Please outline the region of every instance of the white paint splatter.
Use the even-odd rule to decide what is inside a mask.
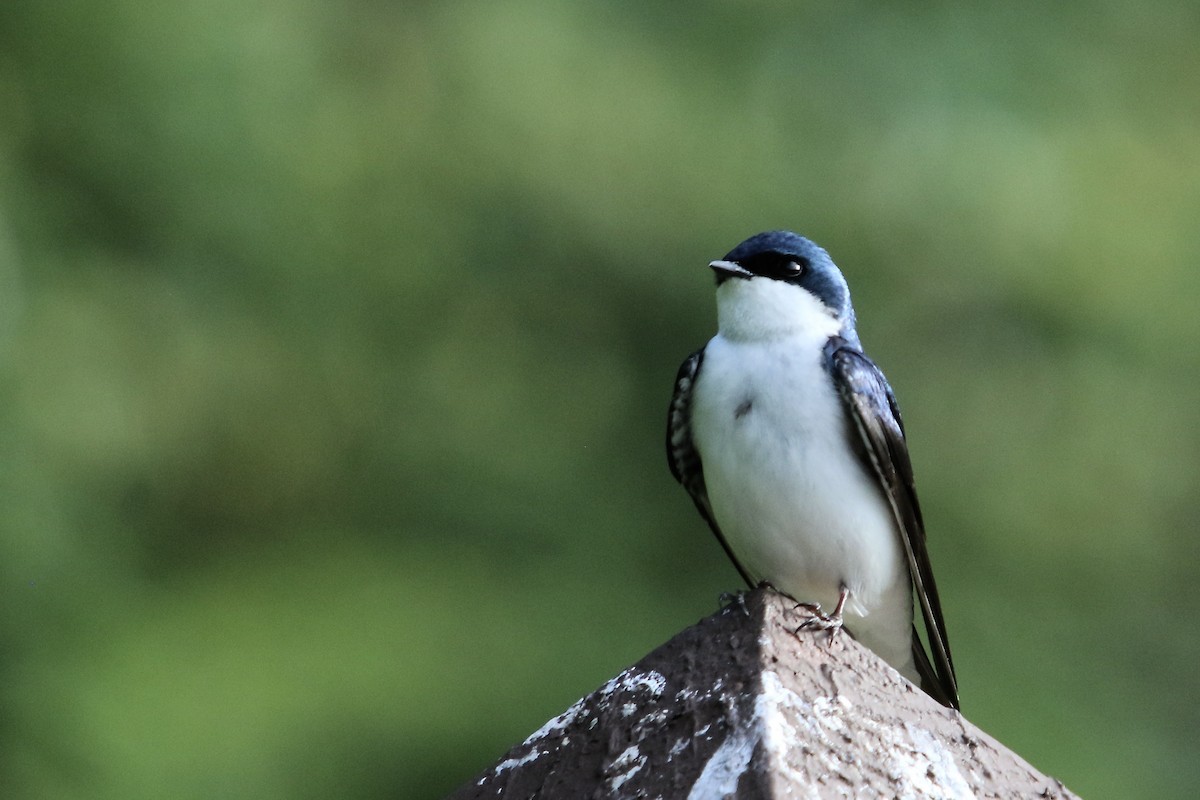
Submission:
[[[941,796],[966,799],[975,797],[969,782],[960,770],[952,754],[930,732],[906,722],[904,728],[908,736],[908,743],[896,741],[888,751],[896,757],[897,765],[906,771],[909,785],[913,786],[916,796]]]
[[[552,734],[567,727],[575,721],[587,698],[582,698],[574,703],[565,711],[547,722],[525,740],[524,744],[531,745]]]
[[[675,742],[668,751],[667,760],[669,762],[676,756],[680,754],[690,746],[693,740],[688,737],[682,737]]]
[[[641,673],[636,673],[631,670],[627,670],[608,683],[606,689],[615,683],[615,688],[623,689],[630,692],[647,691],[654,697],[660,697],[666,689],[666,678],[662,674],[652,670]]]
[[[810,797],[816,797],[815,787],[811,786],[813,776],[796,769],[788,755],[791,750],[801,747],[815,758],[822,774],[841,772],[846,765],[838,754],[838,744],[833,735],[840,739],[845,736],[846,726],[841,714],[851,706],[843,697],[836,699],[821,697],[810,703],[784,686],[777,673],[764,670],[761,693],[756,702],[756,716],[762,729],[763,749],[770,764],[787,776],[790,786],[810,788]]]
[[[667,710],[659,708],[655,710],[643,713],[641,717],[634,724],[633,732],[636,737],[642,738],[648,733],[654,732],[669,716]]]
[[[629,747],[606,768],[605,773],[619,773],[609,779],[610,791],[617,792],[623,784],[631,778],[645,766],[647,759],[641,752],[636,744]]]
[[[759,730],[753,719],[745,725],[737,725],[731,730],[729,735],[710,758],[688,794],[688,800],[711,800],[731,795],[736,789],[740,778],[747,770],[757,741]]]
[[[666,678],[657,671],[638,672],[627,670],[610,680],[592,695],[580,699],[562,713],[547,722],[527,738],[523,744],[531,749],[523,756],[505,759],[496,765],[480,782],[536,760],[542,756],[555,752],[570,741],[563,731],[573,724],[586,722],[589,729],[594,730],[601,720],[594,710],[609,707],[617,694],[636,696],[634,702],[623,702],[618,710],[623,717],[631,717],[638,712],[640,703],[661,697],[666,689]],[[615,775],[609,779],[614,792],[645,766],[647,761],[635,743],[609,765],[608,771]],[[647,735],[657,732],[657,725],[667,718],[664,710],[657,710],[640,717],[632,733],[640,743]],[[563,739],[547,747],[541,745],[542,741],[560,734]]]
[[[806,797],[819,798],[817,779],[858,769],[842,759],[848,737],[853,733],[844,714],[854,706],[843,696],[835,698],[820,697],[810,702],[784,686],[778,674],[764,670],[761,688],[749,719],[736,720],[727,737],[710,758],[689,793],[689,800],[723,797],[735,791],[742,776],[749,768],[756,745],[773,769],[780,770],[792,790],[807,790]],[[855,718],[879,743],[878,752],[885,760],[882,769],[896,781],[896,796],[903,798],[936,796],[964,800],[975,798],[952,753],[928,731],[907,723],[902,726],[880,724],[865,716]],[[804,750],[806,771],[795,769],[796,759],[787,756],[796,748]],[[672,746],[671,755],[682,752],[684,741]]]
[[[498,776],[509,769],[522,766],[535,760],[541,756],[542,752],[535,747],[525,755],[519,758],[511,758],[498,763],[491,773],[494,776]],[[480,779],[481,785],[484,779]]]

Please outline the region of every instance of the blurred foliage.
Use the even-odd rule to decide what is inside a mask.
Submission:
[[[377,0],[147,3],[7,0],[0,15],[0,783],[9,798],[364,798],[436,796],[469,778],[563,707],[704,614],[737,579],[663,463],[661,430],[675,367],[715,326],[707,261],[759,229],[793,227],[828,247],[854,287],[864,342],[895,384],[905,410],[968,717],[1086,797],[1194,797],[1200,778],[1193,745],[1200,734],[1197,515],[1200,252],[1200,10],[1185,0],[1067,4],[833,3],[384,3]]]

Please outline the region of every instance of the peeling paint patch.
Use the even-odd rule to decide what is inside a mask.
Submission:
[[[676,702],[687,703],[699,700],[705,700],[720,695],[724,689],[724,682],[720,677],[714,681],[712,685],[701,690],[694,688],[684,688],[677,691],[675,695]]]
[[[567,727],[575,721],[587,698],[586,697],[577,701],[562,713],[548,721],[523,742],[527,745],[532,745],[550,735]]]
[[[623,690],[631,692],[642,690],[649,692],[653,697],[660,697],[666,689],[666,678],[661,674],[652,670],[644,672],[635,672],[631,670],[627,670],[610,681],[603,687],[602,693],[610,693],[615,690]]]
[[[668,752],[667,757],[668,762],[686,750],[693,741],[689,738],[685,737],[677,740],[671,747]]]
[[[726,739],[706,763],[700,775],[693,784],[688,796],[688,800],[711,800],[711,798],[722,798],[733,794],[741,777],[748,769],[759,734],[758,727],[752,719],[748,724],[735,726]]]
[[[522,766],[535,760],[541,756],[542,752],[535,747],[530,752],[519,758],[510,758],[500,762],[496,765],[492,771],[492,775],[499,775],[506,771],[506,770]],[[483,778],[478,782],[482,785]]]
[[[639,748],[636,744],[629,747],[616,758],[605,770],[606,774],[617,773],[608,778],[609,785],[611,792],[617,792],[623,784],[640,771],[645,766],[647,759],[640,752]]]
[[[903,727],[908,736],[908,742],[896,741],[892,752],[899,767],[906,771],[908,785],[913,787],[914,793],[920,796],[924,793],[955,798],[976,798],[969,782],[959,769],[951,752],[928,731],[906,722]]]
[[[950,751],[929,732],[908,724],[898,727],[867,723],[868,731],[852,730],[846,719],[854,706],[846,697],[819,697],[810,702],[784,686],[778,674],[768,670],[762,672],[762,684],[750,718],[736,722],[716,752],[710,757],[688,795],[689,800],[722,797],[735,792],[742,777],[750,768],[755,747],[762,746],[764,760],[785,776],[790,786],[814,786],[814,780],[844,778],[850,786],[860,767],[844,757],[849,742],[867,732],[882,745],[872,751],[887,754],[884,770],[892,776],[898,798],[935,796],[967,800],[975,796]],[[805,753],[807,766],[797,770],[794,755]],[[671,749],[672,755],[681,752],[686,743],[678,742]],[[855,715],[855,720],[861,725],[865,718]]]
[[[845,722],[841,715],[852,705],[843,698],[835,699],[820,697],[810,703],[784,686],[777,673],[764,670],[762,677],[762,691],[756,702],[756,714],[762,727],[763,746],[769,761],[797,785],[806,785],[805,775],[794,767],[788,753],[797,748],[816,758],[822,772],[834,775],[841,774],[846,767],[838,743],[847,735]]]

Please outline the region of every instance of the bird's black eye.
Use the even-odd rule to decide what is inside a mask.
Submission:
[[[792,260],[787,262],[783,266],[782,271],[783,277],[792,278],[799,277],[804,271],[806,265],[803,260]]]
[[[794,281],[802,276],[806,271],[809,265],[806,259],[792,256],[780,255],[771,266],[771,277],[787,281]]]
[[[738,263],[755,274],[779,280],[793,281],[803,275],[809,267],[809,261],[802,257],[775,252],[763,252],[741,259]]]

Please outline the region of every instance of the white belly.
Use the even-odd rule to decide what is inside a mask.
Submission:
[[[821,345],[806,337],[758,342],[732,342],[719,335],[708,344],[693,395],[692,428],[715,518],[733,552],[756,580],[765,580],[801,601],[820,603],[827,612],[835,606],[841,585],[851,590],[845,613],[847,630],[911,678],[911,591],[902,549],[891,511],[878,485],[846,444],[847,420],[822,363]]]

